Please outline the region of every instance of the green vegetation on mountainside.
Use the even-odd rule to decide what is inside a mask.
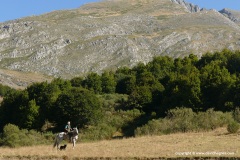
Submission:
[[[85,77],[76,77],[70,80],[64,80],[59,78],[55,79],[51,82],[34,83],[23,90],[6,90],[1,93],[4,97],[0,107],[0,127],[3,132],[2,137],[4,140],[4,126],[11,124],[15,125],[21,129],[35,130],[45,132],[49,131],[56,132],[62,131],[66,122],[70,120],[74,126],[79,127],[82,135],[82,139],[87,140],[109,139],[115,136],[133,136],[149,134],[162,134],[176,132],[182,132],[208,130],[223,126],[228,126],[229,132],[235,132],[239,127],[235,122],[239,122],[240,90],[240,51],[234,51],[225,50],[212,54],[207,53],[199,60],[194,54],[184,58],[156,57],[150,62],[146,64],[140,63],[131,69],[126,67],[118,68],[115,73],[106,71],[100,75],[96,73],[90,73]]]

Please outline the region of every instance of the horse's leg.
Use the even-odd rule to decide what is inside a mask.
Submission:
[[[73,144],[72,148],[74,149],[76,141],[76,139],[72,137],[72,144]]]
[[[53,147],[54,149],[57,145],[57,150],[59,146],[59,143],[58,134],[55,138],[54,144]]]
[[[73,150],[76,144],[77,138],[78,140],[78,135],[77,135],[73,137],[72,138],[73,148]]]
[[[57,144],[57,137],[55,137],[55,139],[54,143],[53,148],[55,148]]]
[[[60,149],[59,146],[63,139],[64,138],[60,138],[58,141],[57,146],[58,149]]]
[[[59,146],[61,142],[63,139],[59,137],[57,137],[55,142],[54,147],[57,146],[57,150],[59,150]]]

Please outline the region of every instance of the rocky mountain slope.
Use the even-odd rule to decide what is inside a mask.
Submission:
[[[240,25],[240,11],[236,11],[229,9],[225,8],[220,11],[219,12],[223,14],[223,15],[227,17],[231,20],[239,25]]]
[[[105,0],[100,2],[87,4],[77,9],[57,11],[42,15],[22,18],[17,20],[0,23],[0,68],[10,70],[21,72],[32,72],[57,77],[70,78],[92,72],[100,73],[104,70],[113,70],[121,66],[127,66],[131,67],[140,62],[146,63],[151,60],[154,56],[165,55],[176,57],[183,57],[192,53],[200,56],[208,51],[212,52],[228,48],[234,50],[240,49],[240,24],[225,12],[218,12],[214,10],[205,10],[198,7],[183,0]],[[230,12],[234,14],[236,20],[239,16],[239,11]],[[20,84],[25,87],[28,84]]]

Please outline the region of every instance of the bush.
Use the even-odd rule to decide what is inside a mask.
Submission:
[[[237,131],[238,131],[240,126],[239,125],[236,121],[233,121],[229,123],[227,127],[228,132],[231,133],[237,133]]]
[[[118,111],[108,115],[109,116],[106,116],[104,121],[109,125],[113,126],[119,129],[131,122],[135,120],[134,119],[140,116],[141,116],[142,113],[138,110],[136,109],[132,109],[134,110],[129,110],[125,111],[121,110]]]
[[[8,124],[4,126],[2,136],[2,140],[0,141],[0,145],[2,146],[6,146],[14,148],[22,146],[29,146],[43,144],[47,144],[50,142],[52,142],[53,139],[50,140],[45,138],[44,134],[42,134],[33,130],[29,130],[29,131],[25,129],[20,130],[18,127],[18,126],[12,124]],[[51,137],[53,137],[52,135]]]
[[[81,140],[84,141],[93,141],[107,139],[111,139],[114,132],[116,132],[116,128],[106,124],[102,123],[97,126],[89,126],[89,128],[85,130],[81,133]]]
[[[193,112],[192,109],[188,108],[178,108],[170,110],[169,111],[167,114],[167,117],[163,119],[153,120],[150,121],[145,125],[141,127],[138,127],[135,131],[135,136],[150,135],[157,135],[173,133],[180,132],[186,132],[193,131],[196,129],[196,125],[194,122],[195,116],[196,118],[196,113]]]
[[[12,147],[16,147],[20,146],[20,137],[23,137],[18,135],[20,135],[20,131],[18,127],[14,125],[10,124],[7,124],[3,129],[3,134],[2,143],[1,145]]]
[[[236,122],[240,123],[240,108],[237,107],[233,112],[233,117]]]
[[[153,120],[149,121],[146,125],[139,127],[135,130],[135,136],[152,135],[156,135],[174,133],[179,132],[200,131],[206,131],[214,129],[218,127],[222,127],[227,125],[228,123],[233,121],[233,117],[232,117],[231,113],[225,113],[211,109],[205,112],[193,113],[192,109],[186,108],[178,108],[170,110],[167,114],[167,117],[166,117],[162,119]],[[236,126],[237,128],[236,124],[230,124],[230,129],[234,129]]]
[[[196,126],[196,124],[194,122],[195,116],[196,118],[196,113],[193,112],[191,108],[177,108],[175,109],[169,110],[169,112],[167,114],[167,119],[171,120],[172,121],[171,126],[171,132],[187,132],[195,130]]]
[[[157,120],[156,119],[149,121],[146,125],[137,128],[134,133],[135,133],[135,136],[153,135],[158,135],[167,134],[171,133],[171,128],[172,122],[170,120],[166,119],[159,119]]]
[[[134,110],[128,110],[126,111],[120,110],[116,112],[111,112],[107,111],[105,118],[104,116],[102,122],[95,126],[88,126],[88,128],[83,130],[83,131],[81,134],[81,139],[84,141],[93,141],[97,140],[110,139],[114,138],[114,134],[118,132],[120,134],[122,134],[122,128],[126,125],[134,121],[134,119],[140,116],[141,116],[142,113],[138,110],[136,109],[132,109]]]
[[[104,94],[102,95],[98,95],[99,99],[103,102],[103,108],[108,109],[126,109],[126,107],[125,107],[128,100],[128,95],[120,94]]]
[[[229,113],[224,113],[220,111],[215,111],[212,109],[210,109],[205,112],[199,112],[196,117],[195,119],[195,123],[196,121],[198,128],[196,129],[200,131],[202,130],[206,131],[215,129],[219,127],[223,127],[224,125],[226,126],[229,122],[233,120],[232,115]]]

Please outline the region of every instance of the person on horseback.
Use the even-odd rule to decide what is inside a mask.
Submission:
[[[71,125],[69,120],[67,124],[65,127],[65,132],[68,136],[69,138],[69,142],[71,142],[72,131],[71,133],[72,130]]]
[[[65,127],[65,132],[68,133],[72,130],[71,125],[69,120],[67,124]]]

